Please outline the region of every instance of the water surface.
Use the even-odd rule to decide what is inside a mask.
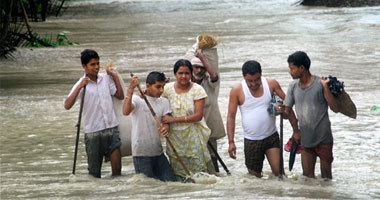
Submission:
[[[193,0],[181,1],[123,1],[94,0],[73,2],[61,18],[50,17],[45,23],[32,23],[33,30],[42,35],[55,35],[65,29],[70,40],[82,45],[51,48],[19,48],[15,54],[16,60],[0,60],[0,99],[1,143],[0,148],[1,160],[1,199],[215,199],[269,199],[274,198],[297,199],[319,198],[328,199],[345,199],[350,198],[367,199],[380,198],[380,111],[369,111],[373,105],[380,106],[380,33],[380,7],[342,8],[306,7],[298,6],[295,0],[237,1],[197,1]],[[254,59],[261,63],[264,76],[277,79],[285,91],[292,80],[288,72],[286,59],[288,55],[298,50],[306,51],[312,60],[311,73],[319,75],[334,75],[344,82],[346,90],[356,104],[358,111],[358,119],[354,120],[340,114],[329,112],[335,141],[334,148],[333,181],[325,181],[320,178],[319,162],[316,167],[317,180],[303,178],[299,154],[296,159],[294,170],[290,173],[287,167],[289,153],[284,153],[285,168],[288,178],[283,181],[271,176],[268,162],[264,162],[264,176],[261,180],[248,175],[244,164],[243,139],[239,112],[237,116],[235,140],[237,144],[237,160],[229,159],[227,137],[218,141],[220,155],[232,173],[229,177],[205,177],[194,184],[174,183],[164,183],[135,174],[131,157],[123,157],[122,177],[112,178],[109,163],[104,164],[102,179],[94,179],[87,175],[87,164],[82,133],[77,164],[77,175],[71,175],[77,120],[79,108],[77,104],[68,112],[63,107],[63,103],[72,86],[82,74],[79,55],[84,48],[95,49],[100,55],[102,63],[114,62],[125,81],[129,82],[129,71],[143,78],[152,70],[164,71],[173,80],[172,66],[194,42],[197,35],[203,31],[220,35],[219,64],[221,71],[221,86],[219,102],[224,122],[226,122],[229,89],[241,80],[241,66],[246,60]],[[285,121],[284,126],[285,141],[292,134],[290,124]]]

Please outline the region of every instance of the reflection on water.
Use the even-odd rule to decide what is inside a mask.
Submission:
[[[68,36],[71,41],[79,42],[81,46],[72,46],[52,48],[21,48],[15,54],[16,60],[1,60],[0,65],[1,151],[1,199],[53,199],[101,199],[105,198],[122,199],[214,199],[279,198],[293,199],[316,198],[335,199],[358,198],[380,198],[380,135],[380,111],[370,111],[371,106],[380,104],[379,82],[380,78],[380,20],[380,7],[346,8],[332,8],[304,7],[295,5],[296,1],[275,0],[263,1],[173,1],[123,1],[75,1],[61,18],[50,17],[47,22],[33,24],[33,29],[43,35],[54,35],[63,30],[69,31]],[[263,75],[277,79],[285,91],[290,81],[286,60],[287,56],[297,50],[305,50],[312,59],[311,72],[320,75],[333,75],[344,81],[346,90],[357,105],[359,119],[353,120],[339,114],[330,113],[335,141],[334,150],[333,181],[325,181],[320,178],[314,180],[303,178],[299,154],[292,172],[288,171],[287,164],[289,153],[284,153],[285,166],[288,178],[281,182],[271,175],[268,163],[264,162],[264,176],[261,180],[248,175],[244,163],[243,140],[239,113],[237,117],[236,138],[238,156],[236,161],[229,158],[226,138],[219,140],[219,153],[233,175],[225,176],[223,170],[220,177],[211,176],[199,177],[196,184],[164,183],[135,174],[131,157],[124,157],[122,177],[112,178],[110,166],[106,163],[103,167],[103,179],[99,180],[87,175],[87,164],[82,135],[77,162],[77,175],[71,175],[76,128],[79,106],[75,105],[71,111],[64,110],[63,102],[71,87],[82,74],[79,55],[84,48],[92,48],[99,52],[103,64],[112,61],[127,82],[131,71],[144,78],[148,72],[154,70],[164,71],[173,80],[172,66],[194,42],[195,36],[202,32],[212,32],[220,36],[219,55],[222,81],[219,102],[224,121],[226,121],[229,89],[241,80],[241,64],[250,59],[258,60],[263,65]],[[285,140],[291,135],[290,123],[284,122]],[[319,162],[315,173],[319,175]]]

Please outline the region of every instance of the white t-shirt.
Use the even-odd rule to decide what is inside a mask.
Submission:
[[[142,156],[151,157],[161,155],[163,152],[160,136],[158,132],[158,126],[146,103],[143,98],[133,94],[132,99],[132,104],[135,106],[131,113],[132,121],[132,156]],[[170,108],[168,99],[161,97],[157,98],[146,96],[158,118],[161,122],[161,117],[172,112],[171,108]]]
[[[97,82],[89,80],[88,84],[86,88],[84,103],[83,108],[82,118],[84,126],[84,133],[91,133],[114,127],[120,125],[116,117],[113,107],[112,96],[116,93],[117,89],[114,80],[107,74],[101,73],[103,74],[98,74]],[[83,76],[73,87],[69,95],[70,96],[74,91],[80,83],[85,76]],[[83,87],[77,96],[76,100],[80,102],[83,95]]]

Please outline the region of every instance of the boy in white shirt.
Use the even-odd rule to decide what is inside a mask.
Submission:
[[[120,142],[118,126],[119,124],[113,109],[112,95],[122,100],[124,96],[120,81],[116,73],[107,69],[107,74],[98,74],[100,68],[99,61],[99,57],[96,51],[88,49],[81,52],[81,58],[82,66],[85,70],[85,74],[73,87],[68,97],[65,101],[64,107],[68,110],[73,106],[76,100],[80,102],[83,95],[83,87],[86,86],[86,91],[84,96],[83,115],[83,119],[85,138],[86,151],[88,159],[88,169],[90,174],[97,178],[101,178],[101,168],[104,156],[106,162],[110,160],[112,169],[112,176],[121,175],[121,165]]]
[[[162,181],[175,181],[175,177],[172,169],[167,159],[164,155],[160,137],[167,137],[169,129],[169,124],[163,124],[162,128],[159,128],[147,105],[143,98],[133,94],[134,88],[139,84],[138,77],[134,76],[131,79],[126,98],[123,105],[123,114],[127,115],[131,114],[132,118],[132,153],[135,170],[136,173],[142,173],[149,177],[158,179]],[[147,76],[146,85],[146,96],[156,114],[160,120],[163,116],[171,113],[171,109],[169,105],[169,101],[161,96],[164,90],[165,81],[166,79],[164,74],[160,72],[152,72]]]

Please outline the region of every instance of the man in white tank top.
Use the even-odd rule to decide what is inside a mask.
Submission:
[[[241,114],[244,138],[244,143],[245,163],[249,173],[258,177],[262,176],[263,161],[266,155],[273,174],[277,176],[279,175],[280,162],[280,142],[276,127],[275,118],[270,116],[267,110],[274,91],[278,94],[280,98],[285,99],[285,94],[276,80],[262,77],[261,65],[256,61],[251,60],[244,63],[242,68],[244,80],[240,83],[236,85],[231,89],[228,109],[227,124],[227,131],[229,142],[229,154],[231,158],[236,159],[236,147],[234,142],[235,120],[237,109],[239,107]],[[290,119],[292,126],[297,128],[297,124],[293,113],[290,117]]]

